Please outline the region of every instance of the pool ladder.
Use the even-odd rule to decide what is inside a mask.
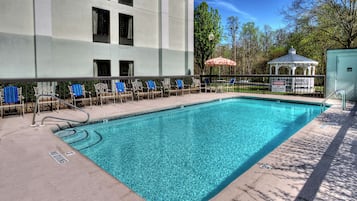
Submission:
[[[54,95],[45,94],[41,94],[36,97],[36,102],[35,106],[32,121],[32,125],[30,126],[37,126],[35,120],[38,107],[39,98],[44,97],[50,97],[56,99],[61,103],[70,107],[78,110],[86,114],[87,116],[86,120],[82,121],[80,121],[72,119],[63,118],[52,116],[46,116],[42,118],[40,126],[43,126],[46,119],[55,119],[69,122],[82,123],[86,123],[88,122],[90,118],[90,114],[89,113],[74,105],[69,103],[62,99]]]
[[[344,89],[341,89],[337,90],[328,95],[322,102],[321,105],[321,112],[325,111],[326,107],[326,103],[328,99],[329,99],[334,95],[339,95],[341,96],[342,106],[342,110],[345,110],[346,108],[346,94]]]

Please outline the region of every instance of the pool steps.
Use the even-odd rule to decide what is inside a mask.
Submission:
[[[71,129],[69,130],[64,130],[56,133],[56,135],[62,139],[64,141],[79,151],[89,148],[99,143],[103,140],[103,138],[100,133],[96,132],[97,131],[89,132],[86,130],[81,130]]]

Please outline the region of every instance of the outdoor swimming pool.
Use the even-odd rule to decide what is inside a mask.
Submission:
[[[56,133],[61,138],[145,199],[150,201],[169,200],[207,200],[211,198],[263,157],[313,119],[320,114],[320,106],[315,105],[263,100],[234,98],[218,101],[136,116],[63,130]]]

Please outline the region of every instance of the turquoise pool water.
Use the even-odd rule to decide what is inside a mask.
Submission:
[[[153,113],[73,128],[57,132],[56,134],[87,157],[148,201],[199,200],[206,200],[210,199],[246,170],[313,119],[320,114],[320,107],[315,105],[291,103],[286,102],[249,99],[229,99]]]

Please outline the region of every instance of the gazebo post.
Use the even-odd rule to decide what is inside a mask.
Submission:
[[[295,91],[295,80],[296,82],[295,77],[291,77],[290,80],[291,78],[291,87],[293,91],[294,93]],[[290,66],[291,70],[291,75],[294,76],[295,74],[296,66],[297,65],[293,64]]]
[[[279,71],[280,65],[278,63],[275,67],[275,75],[279,75]]]
[[[273,66],[269,65],[269,75],[272,75],[272,67]]]

